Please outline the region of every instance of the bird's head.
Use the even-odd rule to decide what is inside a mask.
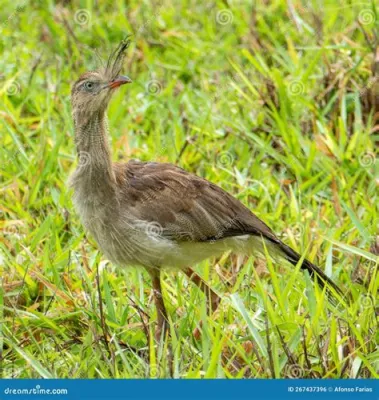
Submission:
[[[75,83],[72,88],[71,97],[72,110],[75,123],[85,122],[95,114],[104,113],[115,90],[122,85],[132,82],[130,78],[124,75],[120,75],[124,58],[125,50],[130,46],[130,39],[122,42],[110,56],[106,66],[101,69],[84,73]]]

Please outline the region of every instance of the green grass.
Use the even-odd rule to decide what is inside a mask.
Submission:
[[[327,1],[320,9],[316,1],[307,2],[276,0],[253,3],[238,1],[188,2],[141,2],[132,0],[130,4],[82,1],[23,3],[8,2],[1,11],[0,152],[0,306],[0,368],[4,377],[116,378],[170,376],[167,344],[173,348],[173,377],[305,377],[379,378],[378,255],[379,196],[378,127],[379,60],[372,67],[375,32],[378,38],[379,14],[373,2]],[[105,260],[91,237],[86,236],[74,210],[66,181],[77,165],[70,108],[70,86],[82,72],[100,66],[95,51],[104,58],[127,33],[135,33],[124,69],[135,83],[119,91],[109,108],[113,160],[135,159],[169,161],[221,185],[262,218],[288,244],[319,265],[351,296],[352,301],[333,308],[308,276],[288,265],[226,255],[193,267],[222,298],[220,309],[213,317],[207,313],[205,297],[183,274],[170,271],[164,274],[164,298],[171,320],[171,339],[159,348],[149,341],[156,319],[149,277],[142,269],[120,269]],[[100,315],[97,270],[104,316]],[[201,324],[201,336],[195,337],[192,331]]]

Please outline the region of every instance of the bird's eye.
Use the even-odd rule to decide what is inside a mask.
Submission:
[[[86,90],[90,91],[93,90],[94,86],[94,83],[90,81],[87,81],[84,86]]]

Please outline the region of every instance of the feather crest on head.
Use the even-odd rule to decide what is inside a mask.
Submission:
[[[111,54],[108,59],[105,71],[106,76],[111,80],[116,78],[120,73],[122,68],[125,55],[125,51],[127,50],[130,45],[131,41],[130,36],[127,36],[118,46]]]

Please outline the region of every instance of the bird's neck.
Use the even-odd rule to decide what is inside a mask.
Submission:
[[[105,112],[99,112],[91,115],[86,118],[75,118],[75,140],[79,158],[76,172],[76,176],[81,183],[85,186],[91,194],[102,193],[109,195],[114,192],[115,184],[115,179],[114,172],[112,167],[111,154],[108,142],[108,120]]]

